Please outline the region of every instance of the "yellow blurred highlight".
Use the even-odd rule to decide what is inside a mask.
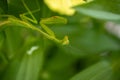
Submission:
[[[70,16],[74,14],[75,12],[75,11],[72,7],[86,3],[84,0],[44,0],[44,1],[50,9],[63,15],[66,15]]]

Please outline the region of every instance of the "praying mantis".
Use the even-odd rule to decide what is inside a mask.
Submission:
[[[67,36],[66,36],[61,40],[57,39],[54,32],[46,25],[50,24],[54,24],[65,23],[68,21],[64,18],[59,16],[55,16],[48,18],[44,18],[40,20],[40,22],[37,21],[35,17],[34,17],[32,13],[28,7],[25,3],[24,0],[21,0],[23,4],[23,5],[26,9],[28,12],[29,13],[20,14],[20,19],[15,17],[11,15],[0,15],[5,17],[6,16],[9,18],[7,20],[1,23],[0,22],[0,27],[4,25],[10,24],[13,23],[11,24],[16,24],[22,26],[36,31],[43,35],[43,36],[47,38],[63,45],[65,45],[69,44],[69,41]],[[31,23],[38,24],[39,24],[43,30],[42,30],[39,28],[38,28],[34,25]],[[29,14],[31,17],[32,18],[30,18],[25,15]],[[34,11],[32,12],[36,12],[40,10],[41,9],[38,9]]]

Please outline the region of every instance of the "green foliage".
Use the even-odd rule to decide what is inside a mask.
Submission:
[[[120,63],[119,65],[120,59],[120,46],[119,35],[114,35],[107,30],[105,25],[109,22],[119,25],[120,21],[120,0],[110,0],[112,1],[104,0],[95,0],[86,4],[80,5],[73,8],[77,12],[72,16],[64,16],[54,12],[50,10],[48,6],[44,2],[44,0],[0,0],[0,80],[120,80]],[[112,30],[116,30],[114,25]],[[107,26],[108,28],[112,26]]]
[[[77,11],[84,14],[97,19],[108,20],[120,20],[120,15],[115,14],[108,12],[96,10],[88,9],[82,8],[78,8],[77,6]],[[106,15],[107,15],[107,16],[106,17]]]
[[[112,69],[108,63],[104,61],[103,62],[99,62],[96,64],[83,71],[71,79],[72,80],[90,80],[88,79],[95,80],[101,80],[103,77],[103,80],[113,80],[112,77]]]

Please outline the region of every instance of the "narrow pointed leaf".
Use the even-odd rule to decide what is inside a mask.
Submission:
[[[120,15],[116,14],[110,12],[97,10],[84,8],[77,7],[76,9],[78,13],[82,13],[83,14],[97,19],[108,20],[115,21],[120,20]]]
[[[89,67],[81,72],[79,73],[71,79],[69,80],[113,80],[112,77],[112,69],[108,62],[104,61],[103,62],[99,62],[94,65],[90,67]]]

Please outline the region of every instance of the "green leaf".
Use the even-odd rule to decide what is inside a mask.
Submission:
[[[3,46],[4,40],[4,36],[3,32],[0,32],[0,51]]]
[[[0,14],[7,13],[8,11],[8,9],[7,0],[0,0]]]
[[[76,75],[72,78],[69,80],[113,80],[112,77],[112,73],[113,75],[112,70],[112,69],[109,63],[105,61],[100,61],[102,62],[99,62],[94,65],[90,67],[89,67]]]
[[[119,41],[118,41],[111,36],[106,33],[106,31],[101,24],[102,24],[101,22],[97,24],[88,22],[89,23],[83,23],[85,24],[81,23],[79,23],[81,24],[77,23],[78,19],[76,22],[77,17],[79,19],[79,22],[81,18],[77,16],[78,17],[73,16],[75,17],[71,17],[71,21],[72,20],[76,21],[74,23],[68,23],[67,25],[63,26],[57,26],[57,27],[55,26],[51,28],[55,31],[56,35],[59,35],[61,37],[65,35],[66,33],[68,36],[70,41],[70,45],[66,46],[64,46],[64,50],[69,53],[73,53],[71,54],[82,56],[96,54],[100,54],[101,52],[112,51],[119,50]],[[91,24],[95,24],[96,25],[91,25]]]
[[[20,52],[18,49],[18,53],[9,63],[9,65],[8,65],[6,70],[3,75],[3,79],[1,80],[9,80],[7,79],[12,80],[38,80],[40,75],[39,74],[41,71],[43,63],[43,57],[44,57],[43,53],[44,55],[43,50],[43,44],[41,40],[40,41],[36,41],[35,38],[32,40],[28,40],[26,43],[24,47],[23,46],[21,50],[20,48]]]
[[[26,54],[23,58],[20,65],[18,72],[16,76],[16,80],[38,80],[39,76],[39,73],[42,67],[43,61],[43,53],[41,49],[39,48],[40,49],[36,51],[31,54]]]
[[[3,46],[3,48],[7,48],[3,51],[5,51],[8,57],[8,58],[12,58],[16,53],[18,49],[22,46],[21,44],[22,38],[19,36],[21,36],[21,32],[19,32],[22,31],[22,28],[18,27],[14,27],[8,26],[10,27],[6,26],[3,26],[5,27],[9,27],[7,28],[4,30],[3,30],[6,37],[5,41],[4,39],[5,42]],[[15,35],[15,33],[16,33],[16,34]],[[18,30],[19,30],[19,31],[18,31]]]
[[[91,17],[98,19],[107,20],[116,21],[120,21],[120,15],[109,12],[97,10],[84,8],[77,7],[76,9],[77,11],[78,12]]]
[[[48,75],[49,76],[49,80],[68,80],[68,78],[70,78],[73,74],[74,76],[75,70],[73,70],[73,66],[74,62],[78,60],[78,58],[73,55],[68,54],[61,50],[62,49],[59,50],[55,47],[52,48],[54,51],[52,54],[48,52],[48,54],[50,54],[49,58],[47,58],[47,62],[46,63],[48,64],[45,64],[45,71]],[[42,80],[44,80],[43,78]]]

